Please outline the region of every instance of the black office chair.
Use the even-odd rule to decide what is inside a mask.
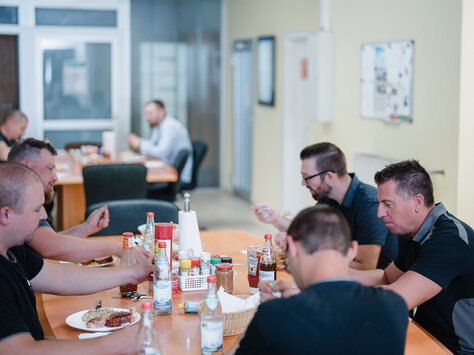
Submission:
[[[140,164],[105,164],[101,165],[94,165],[83,167],[84,188],[86,200],[86,207],[96,203],[112,200],[134,199],[141,198],[146,198],[147,190],[147,182],[146,180],[147,170],[145,166]]]
[[[176,201],[176,196],[180,189],[181,184],[180,177],[186,163],[189,154],[189,150],[184,149],[179,152],[173,165],[176,170],[178,174],[178,178],[176,182],[168,183],[152,183],[148,184],[148,189],[147,198],[152,199],[168,201],[172,202]]]
[[[204,141],[196,140],[192,142],[193,152],[193,161],[192,174],[192,178],[190,183],[181,183],[180,191],[191,190],[197,187],[197,180],[200,166],[206,155],[208,149],[208,145]]]
[[[160,201],[148,199],[129,199],[125,200],[117,200],[101,202],[87,207],[85,219],[96,209],[106,204],[109,210],[110,218],[109,226],[95,234],[95,236],[112,235],[119,235],[125,232],[129,232],[138,233],[137,227],[146,222],[146,216],[147,212],[154,212],[155,216],[155,222],[178,223],[178,216],[179,208],[173,203],[166,201]]]

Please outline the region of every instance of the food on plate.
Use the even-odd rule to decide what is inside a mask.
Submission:
[[[135,320],[132,312],[124,311],[117,311],[113,309],[109,308],[100,308],[99,310],[91,309],[85,313],[81,318],[88,328],[98,328],[106,326],[109,327],[117,327],[123,324],[127,323],[131,323]]]
[[[114,260],[112,256],[108,256],[110,257],[107,257],[99,259],[92,259],[88,261],[80,263],[84,266],[95,266],[102,265],[104,264],[113,262]]]

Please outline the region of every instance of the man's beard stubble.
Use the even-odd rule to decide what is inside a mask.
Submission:
[[[315,191],[312,195],[313,199],[317,201],[321,200],[328,197],[332,189],[332,187],[324,183],[324,187],[323,185],[320,185],[320,189],[321,188],[319,191]]]
[[[45,193],[45,203],[43,204],[48,204],[52,202],[54,197],[54,190],[50,190],[46,192]]]

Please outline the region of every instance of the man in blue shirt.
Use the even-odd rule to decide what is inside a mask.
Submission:
[[[360,182],[356,175],[347,173],[346,160],[344,154],[338,147],[331,143],[323,142],[306,147],[300,153],[301,163],[302,185],[308,189],[315,200],[320,204],[330,205],[338,209],[345,217],[351,229],[352,238],[358,242],[359,246],[358,252],[350,266],[357,269],[366,270],[378,267],[384,268],[396,257],[398,248],[398,239],[384,225],[382,220],[377,217],[377,193],[374,187]],[[268,204],[254,204],[252,208],[260,221],[273,224],[280,232],[286,232],[291,221],[278,215]]]

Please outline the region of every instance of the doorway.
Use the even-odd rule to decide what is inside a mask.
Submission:
[[[283,160],[282,203],[283,211],[289,211],[293,217],[302,209],[310,204],[310,196],[306,188],[301,185],[301,164],[299,156],[302,149],[310,143],[310,124],[311,118],[314,114],[314,103],[316,95],[316,78],[314,74],[316,42],[316,34],[309,32],[286,34],[284,38],[283,86]]]
[[[251,187],[252,145],[252,123],[253,119],[252,104],[252,40],[239,40],[234,42],[232,59],[233,77],[233,155],[232,184],[234,193],[246,199],[250,199]]]
[[[0,78],[3,78],[0,81],[0,120],[8,110],[19,108],[19,98],[18,53],[18,35],[0,35],[0,53],[3,53],[0,57]]]

